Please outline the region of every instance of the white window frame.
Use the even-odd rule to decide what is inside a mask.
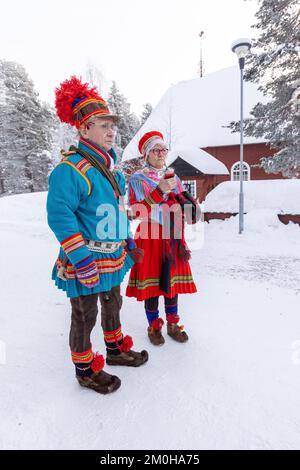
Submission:
[[[190,190],[191,195],[195,198],[197,198],[197,181],[195,180],[182,180],[182,185],[186,191],[185,184],[190,184],[192,187],[193,188],[191,192]]]
[[[231,181],[239,181],[239,171],[240,163],[239,161],[235,163],[234,163],[231,168]],[[244,169],[243,173],[247,172],[246,173],[246,179],[244,175],[243,181],[249,181],[251,178],[251,171],[250,167],[248,163],[244,161],[243,163],[244,165]],[[234,174],[238,173],[238,178],[234,178]]]

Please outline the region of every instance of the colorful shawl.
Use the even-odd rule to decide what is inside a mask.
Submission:
[[[152,191],[156,188],[161,178],[164,176],[166,169],[158,170],[153,168],[149,166],[147,166],[141,170],[133,174],[129,181],[129,205],[143,200],[149,196]],[[160,205],[156,205],[152,210],[151,215],[151,219],[163,225],[163,213],[162,209]],[[176,175],[177,183],[177,187],[173,190],[175,194],[180,194],[184,190],[181,183],[180,179]],[[165,201],[167,201],[169,195],[165,195]]]
[[[157,170],[148,166],[136,173],[130,178],[129,185],[129,203],[132,204],[144,200],[157,186],[160,180],[163,176],[166,170]],[[190,259],[190,252],[184,238],[184,216],[182,212],[182,218],[180,222],[180,232],[178,232],[178,226],[176,226],[176,220],[177,219],[171,211],[169,220],[170,226],[170,238],[163,238],[163,248],[164,260],[170,265],[175,263],[177,253],[182,259]],[[178,204],[176,197],[183,193],[184,189],[178,176],[176,176],[177,186],[170,193],[165,195],[165,199],[163,203],[155,205],[151,211],[151,219],[162,225],[166,224],[166,213],[163,208],[164,204],[171,208],[173,204]]]

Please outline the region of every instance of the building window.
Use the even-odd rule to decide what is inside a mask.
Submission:
[[[240,179],[240,162],[237,162],[232,166],[231,171],[231,180],[234,181],[239,181]],[[246,181],[250,180],[250,165],[249,167],[248,163],[244,162],[243,165],[243,180]]]
[[[185,191],[189,192],[195,199],[197,195],[197,193],[196,180],[186,180],[182,181],[182,183],[183,186]]]

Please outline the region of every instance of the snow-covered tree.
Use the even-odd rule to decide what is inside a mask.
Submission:
[[[90,61],[88,61],[85,67],[83,75],[84,76],[84,80],[90,84],[96,87],[101,96],[105,97],[109,88],[109,84],[103,72],[95,65]]]
[[[119,90],[117,86],[115,81],[113,81],[109,94],[108,98],[108,102],[111,112],[118,115],[119,119],[118,126],[117,145],[121,153],[133,137],[137,131],[140,125],[139,121],[136,115],[130,111],[130,105],[124,96]]]
[[[78,133],[77,129],[68,124],[60,122],[57,118],[57,125],[55,130],[53,134],[52,159],[54,164],[58,163],[62,157],[61,150],[68,150],[70,146],[76,144],[78,140]]]
[[[128,182],[129,179],[133,173],[140,170],[145,167],[145,163],[143,157],[138,157],[133,159],[125,161],[119,161],[115,168],[118,170],[122,171],[123,175],[125,176],[125,180]]]
[[[141,127],[144,124],[152,112],[153,109],[151,104],[150,103],[146,103],[145,105],[144,103],[144,108],[142,112],[141,119]]]
[[[5,182],[4,184],[5,176],[5,171],[7,156],[3,154],[1,154],[1,141],[5,139],[4,133],[4,131],[1,118],[0,116],[0,194],[3,194],[5,191]],[[0,104],[1,112],[5,112],[6,98],[6,88],[3,80],[2,79],[1,66],[0,69]]]
[[[300,47],[300,37],[299,4],[298,0],[260,0],[260,7],[256,14],[257,22],[253,27],[259,31],[259,37],[253,41],[252,53],[246,63],[245,74],[245,80],[259,84],[259,89],[269,98],[265,104],[259,103],[252,110],[251,117],[245,121],[245,132],[246,136],[264,137],[275,151],[274,157],[262,158],[261,163],[267,173],[281,173],[287,177],[300,176]],[[235,131],[239,131],[239,123],[231,123],[231,128]]]
[[[56,122],[53,111],[47,103],[41,103],[34,89],[33,83],[29,78],[23,66],[14,62],[0,60],[0,69],[1,110],[0,117],[0,168],[1,176],[0,191],[7,193],[14,193],[39,191],[47,189],[47,177],[52,165],[52,135]]]

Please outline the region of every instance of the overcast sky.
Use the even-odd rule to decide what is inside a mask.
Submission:
[[[254,15],[258,7],[257,0],[60,0],[1,0],[0,58],[17,61],[24,65],[42,99],[53,103],[55,86],[72,74],[82,75],[86,64],[90,62],[99,68],[106,78],[103,94],[112,80],[116,80],[119,87],[132,105],[132,110],[139,114],[144,103],[149,102],[154,106],[168,87],[180,81],[197,77],[199,58],[199,32],[203,30],[203,51],[205,74],[236,64],[236,59],[230,48],[231,42],[240,37],[253,37],[256,31],[250,27],[256,20]]]

